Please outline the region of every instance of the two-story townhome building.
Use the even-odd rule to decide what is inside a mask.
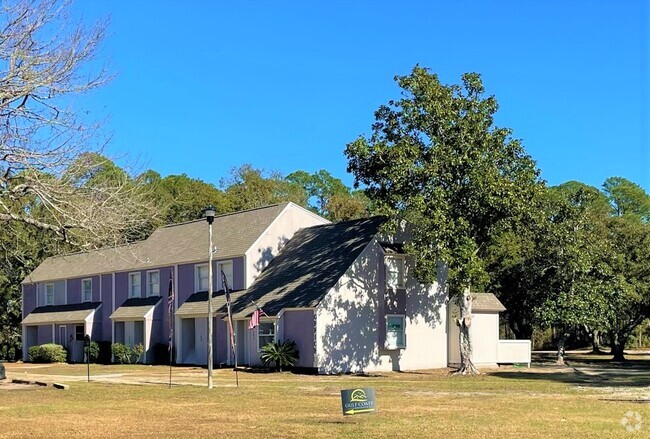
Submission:
[[[174,311],[196,292],[207,292],[208,278],[208,225],[204,219],[158,228],[147,240],[123,246],[48,258],[23,280],[23,354],[26,361],[29,347],[45,343],[59,343],[66,347],[72,361],[81,361],[84,334],[90,335],[92,340],[118,342],[132,345],[140,343],[145,347],[145,362],[152,362],[153,346],[157,343],[167,343],[170,325],[165,300],[171,275],[175,291]],[[248,287],[298,229],[329,222],[294,203],[284,203],[261,208],[217,216],[213,224],[213,273],[224,272],[232,290],[242,290]],[[178,316],[175,320],[178,363],[206,364],[207,313],[190,315]],[[225,338],[223,322],[215,317],[215,338]],[[214,275],[215,291],[223,289],[221,277]],[[224,351],[215,350],[216,361],[222,361]]]
[[[440,266],[438,281],[428,285],[415,278],[413,260],[403,250],[410,236],[408,223],[390,235],[383,231],[384,217],[363,218],[334,224],[290,202],[216,217],[213,224],[214,290],[208,295],[208,226],[204,219],[159,228],[147,240],[126,246],[48,258],[23,281],[23,343],[25,355],[30,346],[50,342],[63,344],[75,362],[82,359],[83,334],[90,334],[91,339],[145,346],[144,362],[153,362],[153,346],[167,343],[172,322],[173,326],[176,364],[207,365],[208,297],[213,303],[213,361],[217,364],[260,366],[260,352],[266,343],[281,340],[295,340],[300,356],[296,366],[321,373],[369,372],[444,367],[458,362],[458,337],[453,308],[448,301],[444,266]],[[475,294],[474,363],[484,366],[505,362],[530,362],[530,341],[499,341],[499,313],[505,309],[493,294]],[[230,287],[235,349],[231,348],[221,271]],[[167,307],[169,284],[175,289],[171,322]],[[252,314],[260,308],[265,312],[258,325],[249,326]]]

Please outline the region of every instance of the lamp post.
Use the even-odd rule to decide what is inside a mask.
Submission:
[[[213,280],[213,271],[212,267],[213,255],[212,226],[216,212],[212,206],[208,206],[205,210],[205,216],[209,226],[209,254],[208,277],[208,351],[207,355],[208,381],[208,389],[212,389],[213,385],[212,377],[213,361],[213,323],[212,319],[213,315],[212,304]]]

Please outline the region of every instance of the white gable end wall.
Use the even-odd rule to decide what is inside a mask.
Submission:
[[[382,250],[374,243],[370,243],[345,274],[327,294],[316,308],[316,353],[314,361],[319,373],[328,374],[384,370],[391,370],[390,364],[383,364],[380,360],[378,342],[379,333],[378,328],[378,269]]]
[[[246,251],[246,272],[245,287],[249,287],[262,271],[299,229],[329,223],[329,221],[293,203],[289,203],[265,231],[250,248]]]
[[[320,373],[370,372],[374,371],[409,370],[443,367],[447,366],[447,344],[445,300],[446,292],[436,284],[427,286],[418,284],[409,274],[410,270],[407,263],[405,302],[404,306],[406,347],[401,349],[387,350],[382,346],[386,322],[385,314],[392,312],[386,310],[384,255],[379,245],[373,240],[316,308],[316,354],[314,362]]]

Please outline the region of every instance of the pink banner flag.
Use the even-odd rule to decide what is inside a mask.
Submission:
[[[259,325],[260,321],[261,310],[259,309],[254,311],[251,317],[251,320],[249,324],[249,329],[253,329],[257,326]]]

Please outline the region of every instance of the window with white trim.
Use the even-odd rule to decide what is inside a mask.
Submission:
[[[258,343],[257,347],[258,351],[261,351],[262,347],[269,343],[272,343],[276,341],[276,336],[275,323],[272,321],[261,321],[257,328],[257,339]]]
[[[50,284],[45,284],[45,305],[54,305],[54,284],[52,283],[48,283]]]
[[[75,340],[78,341],[84,341],[85,337],[84,325],[78,325],[76,326],[75,327]]]
[[[397,288],[405,288],[405,278],[404,273],[405,261],[403,256],[399,256],[385,255],[386,281],[386,287],[394,289]]]
[[[386,315],[386,330],[385,349],[397,349],[406,347],[405,338],[405,315]]]
[[[160,296],[160,275],[158,270],[152,271],[147,272],[147,296]]]
[[[218,284],[218,290],[224,289],[221,273],[222,270],[224,272],[229,289],[233,290],[233,263],[230,261],[226,262],[221,262],[217,264]]]
[[[91,277],[86,279],[82,279],[82,301],[84,302],[88,302],[92,301],[92,281]]]
[[[195,292],[204,291],[208,291],[209,287],[209,281],[208,264],[204,264],[200,265],[195,265]]]
[[[129,273],[129,298],[137,298],[141,297],[141,273],[137,272],[138,273]]]

